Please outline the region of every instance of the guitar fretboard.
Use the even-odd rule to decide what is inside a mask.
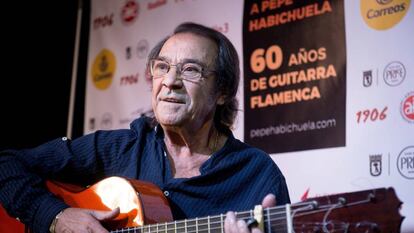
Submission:
[[[210,216],[186,220],[178,220],[173,222],[161,223],[121,229],[110,231],[112,233],[224,233],[224,225],[225,215],[221,214],[216,216]],[[264,227],[265,232],[272,232],[272,229],[278,228],[280,232],[286,232],[286,216],[285,207],[273,207],[264,209]],[[237,219],[248,220],[254,218],[253,210],[242,212],[235,212]]]

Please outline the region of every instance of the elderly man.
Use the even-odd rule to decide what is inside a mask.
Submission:
[[[44,186],[45,179],[52,179],[82,185],[90,185],[108,176],[121,176],[150,182],[158,186],[165,194],[175,220],[215,215],[228,212],[224,225],[225,232],[246,232],[250,230],[244,221],[237,220],[233,211],[248,210],[261,203],[265,206],[275,205],[275,197],[278,204],[290,203],[287,186],[284,177],[277,166],[266,153],[235,139],[231,131],[237,112],[237,101],[236,97],[239,81],[239,63],[237,53],[230,41],[221,33],[201,25],[190,23],[185,23],[178,26],[172,34],[157,44],[151,52],[147,64],[152,80],[152,104],[154,117],[142,117],[132,122],[129,129],[99,131],[71,140],[56,139],[33,149],[17,151],[13,150],[3,151],[0,157],[0,201],[7,210],[9,214],[20,219],[35,232],[108,232],[101,224],[102,221],[112,219],[119,215],[119,209],[108,211],[100,211],[70,207],[62,200],[53,196]]]

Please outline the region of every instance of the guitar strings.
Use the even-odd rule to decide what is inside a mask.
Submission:
[[[202,232],[222,232],[224,229],[220,227],[212,227],[204,229],[197,229],[199,230],[191,229],[185,229],[181,228],[173,229],[159,229],[155,230],[148,227],[143,227],[145,228],[127,228],[120,230],[115,231],[111,231],[112,233],[133,232],[172,232],[170,231],[179,232],[193,233]],[[324,225],[321,223],[314,223],[310,222],[308,223],[294,224],[294,229],[298,229],[301,231],[310,231],[312,232],[318,229],[323,228]],[[349,227],[354,225],[357,226],[357,224],[339,224],[339,227],[329,229],[329,232],[344,231],[344,229],[348,229]],[[279,227],[273,227],[272,225],[272,230],[276,230],[278,232],[283,232],[287,231],[287,229],[286,224],[285,226]]]
[[[153,224],[137,227],[119,229],[111,232],[115,233],[132,232],[144,232],[147,228],[150,233],[152,228],[156,228],[156,232],[166,232],[174,230],[179,232],[180,231],[188,233],[197,232],[217,230],[223,231],[223,214],[216,216],[210,216],[189,220],[179,220],[172,223],[161,223]],[[274,230],[287,230],[285,206],[279,206],[275,207],[266,208],[267,215],[264,219],[264,224],[270,227]],[[301,222],[296,222],[292,225],[295,227],[299,225],[301,230],[308,229],[315,230],[315,226],[320,227],[324,226],[324,223],[316,222],[309,222],[305,223]],[[297,217],[324,212],[332,208],[332,206],[338,206],[335,208],[339,208],[338,204],[332,204],[330,205],[325,205],[319,206],[317,210],[307,212],[298,214],[294,217]],[[247,220],[253,217],[253,212],[251,209],[250,211],[238,212],[235,213],[238,219]],[[293,205],[290,206],[293,208],[297,208],[301,206],[312,205],[315,203],[311,202],[304,202]],[[370,199],[348,203],[347,206],[370,202]],[[330,232],[332,232],[343,229],[354,224],[345,224],[341,224],[344,228],[338,229],[331,229]],[[190,230],[187,228],[196,228],[196,230]],[[199,223],[197,222],[208,221],[205,223]],[[211,225],[219,225],[221,226],[214,227]],[[208,227],[205,229],[199,229],[206,226]],[[184,225],[184,226],[177,227],[177,225]],[[174,227],[169,228],[172,224]],[[279,220],[279,222],[271,223]],[[283,210],[278,212],[277,210]]]
[[[213,227],[202,229],[194,230],[196,229],[188,229],[190,227],[184,228],[183,227],[172,229],[173,228],[167,229],[169,228],[153,229],[151,231],[151,227],[144,227],[140,228],[128,228],[116,231],[110,231],[114,233],[131,232],[172,232],[170,231],[179,232],[193,233],[202,232],[222,232],[223,228],[221,227]],[[319,228],[321,228],[325,225],[322,223],[306,222],[308,223],[304,223],[294,224],[294,229],[299,229],[302,231],[314,231]],[[329,229],[329,232],[334,232],[339,231],[343,232],[343,230],[349,228],[350,225],[355,225],[356,227],[356,224],[339,224],[340,228]],[[272,229],[280,232],[280,231],[284,232],[288,229],[287,228],[285,223],[284,225],[280,227],[273,225],[272,224]],[[157,227],[152,227],[155,228]]]
[[[179,220],[171,223],[161,224],[163,223],[147,225],[138,227],[130,228],[119,229],[118,231],[110,231],[115,233],[120,232],[129,232],[132,230],[140,230],[137,232],[144,232],[147,228],[149,233],[152,227],[158,229],[156,232],[163,231],[168,231],[170,224],[175,226],[170,228],[180,232],[181,231],[189,233],[197,231],[188,230],[188,228],[193,228],[197,226],[200,233],[200,228],[207,226],[206,231],[213,230],[222,229],[223,221],[223,214],[222,214],[218,216],[210,216],[199,218],[198,217],[197,221],[193,220]],[[273,219],[269,220],[283,220],[286,218],[282,217],[274,218],[275,215],[278,216],[286,216],[285,207],[283,206],[279,206],[275,207],[266,208],[268,212],[272,211],[271,215],[272,215]],[[253,210],[249,210],[251,211],[237,212],[235,213],[238,219],[247,220],[253,217]],[[197,222],[201,222],[204,221],[208,221],[211,223],[203,223],[197,224]],[[210,227],[214,224],[219,224],[219,227]],[[166,228],[160,229],[159,226],[163,227],[164,224]],[[281,210],[283,211],[275,212],[277,210]],[[304,205],[303,202],[299,204]]]

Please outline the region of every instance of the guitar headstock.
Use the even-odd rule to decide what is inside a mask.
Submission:
[[[338,194],[307,199],[306,201],[295,204],[291,206],[291,215],[294,232],[347,232],[351,233],[356,232],[378,232],[395,233],[400,232],[403,217],[399,214],[399,209],[402,203],[397,197],[393,188],[381,188],[376,189],[347,193]]]

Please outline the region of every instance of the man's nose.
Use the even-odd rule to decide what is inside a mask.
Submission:
[[[162,80],[163,85],[171,89],[174,89],[181,88],[183,84],[182,80],[179,75],[180,75],[176,67],[171,67],[168,73],[163,77],[163,82]]]

